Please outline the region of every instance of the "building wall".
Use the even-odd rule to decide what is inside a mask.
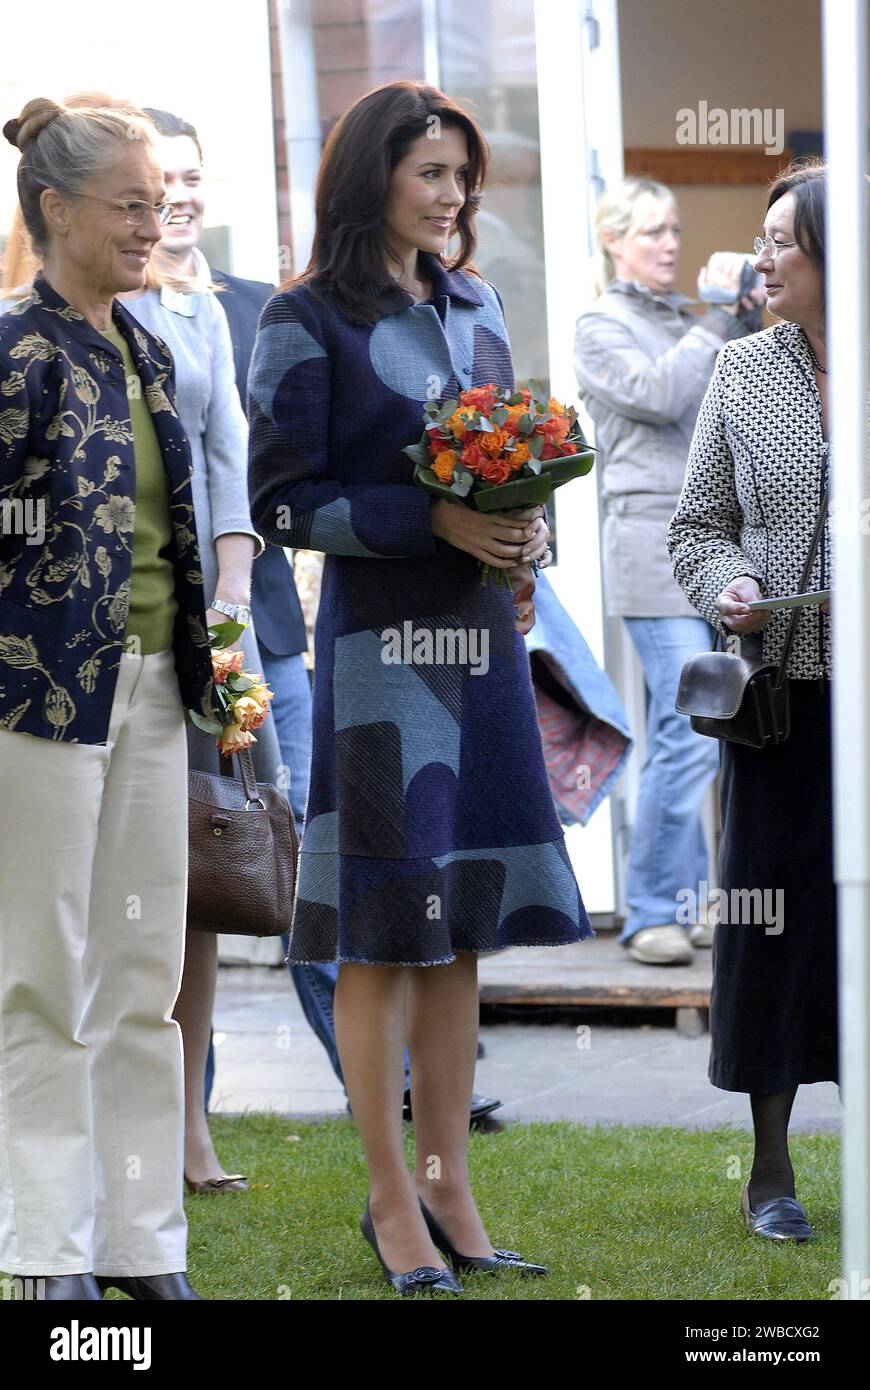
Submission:
[[[144,9],[118,5],[115,0],[88,0],[86,5],[68,0],[39,0],[38,4],[4,6],[5,61],[0,72],[0,126],[30,99],[43,94],[59,100],[78,90],[97,89],[139,104],[170,110],[191,121],[199,131],[204,152],[208,226],[227,228],[223,241],[231,250],[232,264],[222,267],[247,277],[273,281],[276,277],[275,161],[269,64],[267,0],[155,0]],[[0,138],[0,239],[8,231],[17,202],[15,177],[19,153]]]
[[[625,148],[676,148],[676,114],[682,107],[696,110],[702,100],[711,108],[782,108],[785,132],[820,130],[822,121],[820,0],[783,0],[765,7],[756,0],[729,0],[728,5],[696,0],[619,0],[619,31]],[[685,294],[695,295],[697,270],[715,250],[750,250],[753,236],[760,234],[766,200],[764,181],[748,186],[674,185],[684,229],[679,288]],[[782,159],[769,157],[771,179]]]

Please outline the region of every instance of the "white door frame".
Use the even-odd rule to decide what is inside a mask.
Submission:
[[[870,1291],[870,1123],[870,883],[870,689],[870,540],[864,520],[870,488],[868,449],[868,317],[870,313],[870,280],[867,269],[870,229],[867,210],[868,46],[868,0],[823,0],[824,125],[826,154],[830,167],[827,208],[828,246],[827,288],[833,503],[837,594],[832,610],[834,649],[833,710],[834,759],[835,877],[838,886],[841,1084],[844,1102],[842,1162],[842,1298],[861,1299]]]

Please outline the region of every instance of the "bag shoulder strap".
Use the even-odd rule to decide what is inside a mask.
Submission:
[[[826,517],[828,504],[828,486],[824,484],[819,512],[810,548],[801,578],[798,593],[806,593],[806,588],[819,545]],[[796,607],[792,613],[774,685],[778,690],[784,682],[786,667],[793,643],[800,614],[800,608]]]
[[[818,516],[809,550],[799,585],[798,593],[805,592],[819,545],[828,509],[828,489],[826,480],[823,485]],[[785,677],[785,670],[793,643],[800,614],[800,608],[795,608],[792,612],[782,655],[777,670],[775,681],[776,688],[781,687]],[[711,651],[716,651],[722,634],[715,629]]]

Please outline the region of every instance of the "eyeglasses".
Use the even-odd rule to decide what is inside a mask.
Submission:
[[[154,213],[160,226],[166,225],[173,213],[173,207],[171,203],[163,203],[156,205],[152,205],[143,200],[123,200],[102,198],[95,195],[78,194],[79,197],[101,202],[105,205],[124,212],[126,223],[133,226],[142,226],[149,214]]]
[[[769,235],[762,238],[755,237],[753,242],[754,252],[758,258],[764,253],[768,254],[772,259],[776,260],[778,254],[781,250],[796,245],[792,242],[788,243],[776,242]]]

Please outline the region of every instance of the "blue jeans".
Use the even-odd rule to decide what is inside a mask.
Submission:
[[[260,643],[264,675],[275,695],[271,707],[275,719],[282,759],[286,772],[282,789],[288,797],[301,843],[309,781],[312,743],[311,694],[310,678],[302,655],[280,656],[272,653]],[[326,1050],[335,1074],[342,1080],[335,1038],[333,1015],[333,997],[337,972],[336,965],[317,964],[310,966],[288,966],[306,1019]],[[282,938],[286,954],[289,939],[285,934]]]
[[[718,741],[694,733],[687,717],[677,714],[674,708],[681,669],[687,658],[711,647],[713,631],[703,618],[678,618],[625,618],[626,624],[643,666],[648,696],[645,753],[628,861],[626,891],[628,914],[620,939],[624,943],[643,928],[676,922],[677,890],[689,887],[696,895],[708,872],[708,857],[702,829],[701,812],[705,795],[718,770]]]
[[[286,771],[279,781],[279,788],[287,795],[301,842],[309,782],[312,743],[311,716],[311,685],[302,655],[281,656],[272,654],[259,639],[264,678],[274,693],[270,708],[275,719],[283,766]],[[308,965],[288,965],[300,1005],[309,1024],[326,1051],[334,1072],[340,1083],[344,1084],[335,1036],[333,1006],[338,967],[335,963],[319,963]],[[210,1045],[207,1061],[205,1083],[205,1105],[207,1110],[214,1077],[214,1048]],[[405,1087],[410,1086],[407,1051],[405,1057]],[[282,939],[286,953],[289,943],[285,933]]]

